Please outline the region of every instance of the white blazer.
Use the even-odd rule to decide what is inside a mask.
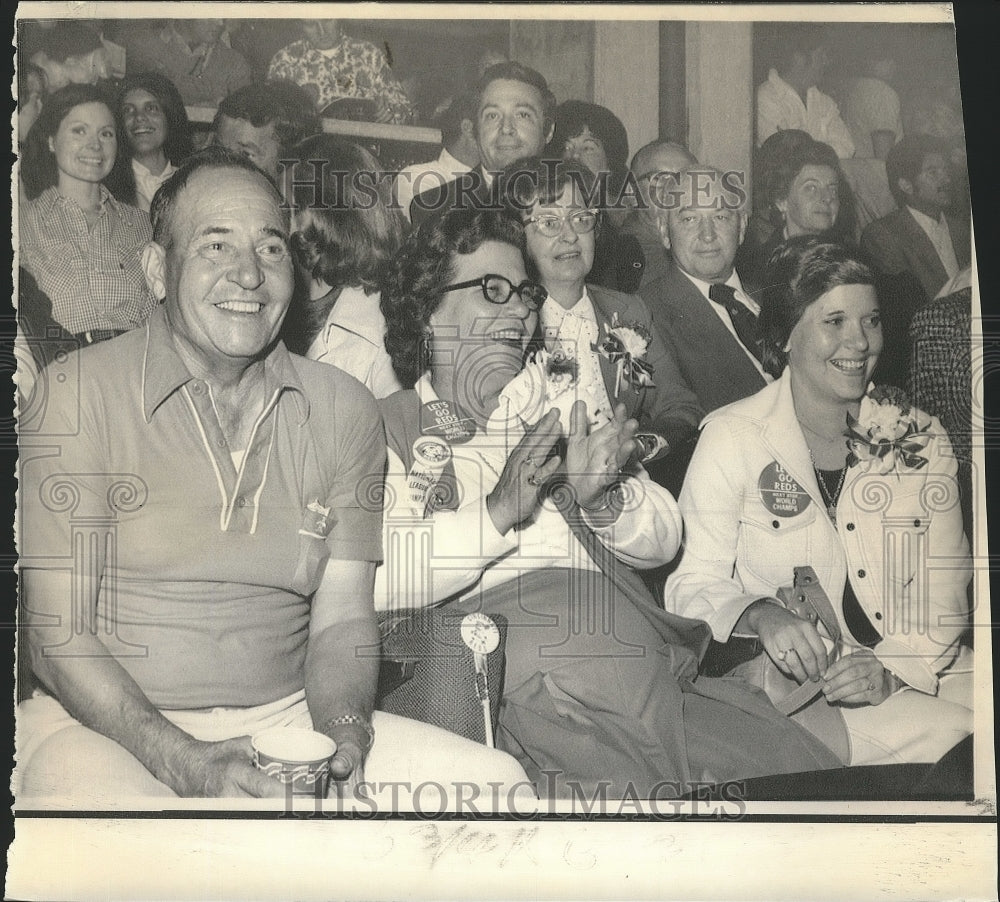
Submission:
[[[742,612],[757,598],[773,595],[778,587],[792,584],[794,566],[811,565],[840,617],[845,637],[850,636],[840,607],[846,579],[850,579],[860,605],[883,638],[874,650],[884,666],[911,687],[935,695],[940,673],[956,659],[958,637],[968,624],[967,585],[972,572],[969,548],[963,532],[953,452],[939,421],[919,412],[920,423],[929,422],[933,437],[922,454],[929,462],[921,469],[906,468],[883,476],[850,467],[840,494],[836,528],[827,515],[802,431],[796,419],[791,392],[791,372],[787,368],[782,377],[753,396],[716,410],[707,417],[679,499],[686,529],[681,562],[664,587],[666,609],[708,622],[717,641],[727,642]],[[775,474],[780,474],[782,493],[774,494]]]

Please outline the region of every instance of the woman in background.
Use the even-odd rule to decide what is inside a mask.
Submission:
[[[392,256],[402,242],[404,221],[399,211],[390,206],[389,188],[377,159],[362,147],[329,135],[318,135],[301,142],[292,153],[295,159],[291,195],[294,256],[306,279],[305,291],[291,304],[282,333],[290,350],[336,366],[357,377],[379,399],[400,389],[384,344],[385,323],[380,308],[380,285]]]
[[[152,236],[148,215],[120,199],[129,192],[119,186],[131,184],[131,174],[122,148],[123,138],[110,103],[97,87],[73,84],[50,94],[29,134],[20,169],[27,199],[20,209],[20,261],[52,303],[52,315],[59,324],[85,344],[111,337],[142,323],[157,303],[146,284],[139,255]]]
[[[117,105],[130,152],[131,165],[136,187],[136,206],[149,213],[152,198],[157,189],[192,151],[190,127],[183,101],[175,86],[166,76],[151,71],[127,77],[119,89]]]
[[[763,170],[761,187],[765,195],[769,219],[774,228],[770,235],[757,241],[745,240],[734,261],[744,284],[752,293],[762,286],[765,267],[775,249],[786,239],[802,235],[822,236],[827,240],[854,245],[856,241],[853,198],[836,154],[830,146],[809,137],[803,132],[777,132],[760,149]]]
[[[618,230],[631,209],[616,203],[624,188],[628,171],[628,139],[626,130],[620,119],[610,110],[600,105],[577,100],[562,102],[556,109],[553,137],[544,156],[577,162],[603,181],[604,196],[594,202],[602,209],[604,223],[597,240],[591,280],[594,284],[627,293],[637,292],[645,264],[642,248],[634,237]]]

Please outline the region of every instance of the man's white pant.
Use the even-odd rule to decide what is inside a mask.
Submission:
[[[53,697],[37,694],[19,705],[16,736],[17,760],[14,783],[17,808],[66,808],[96,810],[147,807],[158,800],[163,807],[177,807],[175,792],[155,778],[136,758],[115,742],[79,724]],[[373,719],[376,738],[365,764],[365,782],[373,785],[372,797],[379,810],[453,810],[464,802],[466,811],[506,810],[516,800],[535,798],[522,767],[509,755],[432,726],[383,712],[375,712]],[[163,711],[164,716],[194,738],[204,741],[219,741],[282,726],[313,728],[303,691],[282,700],[251,708],[218,708],[193,711]]]

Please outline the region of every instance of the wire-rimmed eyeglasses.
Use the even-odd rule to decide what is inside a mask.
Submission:
[[[516,292],[523,302],[530,310],[535,311],[540,309],[548,294],[547,289],[540,284],[527,280],[516,286],[507,278],[496,274],[486,274],[479,278],[466,281],[446,286],[442,292],[447,292],[476,286],[480,287],[484,298],[490,303],[500,305],[506,304]]]
[[[550,238],[556,237],[562,232],[563,224],[568,222],[573,231],[578,235],[590,233],[596,228],[598,211],[594,209],[581,209],[573,212],[566,216],[562,216],[551,213],[540,213],[524,220],[525,224],[534,224],[541,235]]]

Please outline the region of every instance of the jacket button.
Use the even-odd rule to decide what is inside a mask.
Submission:
[[[875,619],[880,620],[884,617],[883,616],[881,612],[876,612],[874,616],[875,616]]]
[[[771,522],[774,529],[779,529],[780,525],[778,520],[775,520]]]
[[[915,519],[913,523],[914,527],[920,527],[921,525],[921,520],[919,519]]]
[[[237,500],[237,506],[240,508],[245,508],[247,505],[247,501],[245,497],[241,496]]]
[[[862,578],[866,577],[866,572],[864,569],[860,569],[859,571],[858,569],[858,575],[861,579]]]
[[[852,522],[847,522],[846,527],[847,531],[854,531],[855,529],[855,524]]]

